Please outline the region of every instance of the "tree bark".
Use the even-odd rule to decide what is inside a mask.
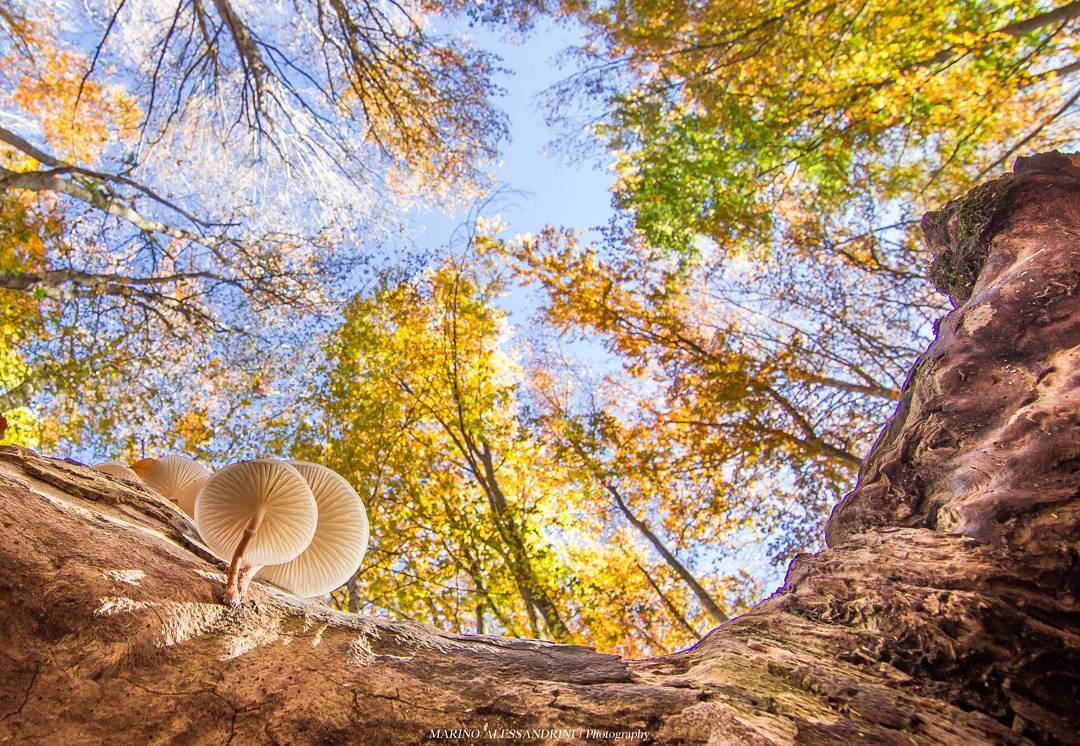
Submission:
[[[828,526],[829,549],[793,560],[782,589],[749,612],[718,627],[690,650],[654,659],[627,660],[579,646],[446,633],[427,626],[335,612],[255,581],[246,604],[233,610],[221,605],[222,564],[211,560],[185,516],[156,495],[125,481],[13,447],[0,447],[0,739],[18,742],[348,743],[403,744],[437,738],[436,729],[458,729],[458,743],[516,730],[519,742],[595,743],[588,730],[644,734],[653,743],[774,744],[897,743],[1077,743],[1080,732],[1080,607],[1080,290],[1080,168],[1054,154],[1019,160],[1017,168],[923,221],[935,259],[933,275],[957,302],[907,380],[895,414],[863,464],[856,489],[836,508]]]

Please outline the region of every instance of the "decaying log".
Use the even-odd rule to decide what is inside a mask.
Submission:
[[[246,605],[232,610],[219,602],[224,574],[181,511],[137,485],[13,447],[0,447],[0,741],[60,743],[414,743],[430,739],[589,743],[619,734],[635,742],[739,744],[1080,742],[1080,555],[1080,169],[1066,156],[1049,154],[1019,161],[1017,169],[926,217],[923,227],[936,258],[931,275],[957,306],[939,325],[936,340],[914,366],[895,413],[863,466],[857,487],[835,510],[828,527],[828,550],[793,561],[782,589],[750,612],[718,627],[692,649],[662,658],[629,661],[578,646],[446,633],[421,624],[385,621],[336,612],[256,582]]]

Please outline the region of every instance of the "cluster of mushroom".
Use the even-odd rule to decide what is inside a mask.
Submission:
[[[197,462],[181,456],[167,456],[157,459],[142,459],[129,467],[117,462],[100,463],[93,468],[113,476],[140,481],[174,502],[193,519],[203,541],[216,556],[230,563],[223,601],[238,606],[255,574],[301,597],[320,597],[339,587],[356,572],[366,551],[369,532],[367,515],[361,499],[345,479],[325,466],[299,461],[255,460],[231,464],[212,474]]]

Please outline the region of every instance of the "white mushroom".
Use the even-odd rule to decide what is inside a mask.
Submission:
[[[223,600],[230,605],[239,604],[254,572],[261,566],[289,562],[306,549],[313,538],[318,520],[317,504],[307,482],[296,469],[286,463],[270,460],[257,460],[233,464],[222,469],[209,478],[195,500],[195,522],[201,536],[214,555],[231,562]]]
[[[318,523],[312,542],[298,557],[286,563],[262,568],[260,577],[303,597],[323,596],[339,587],[355,574],[366,552],[369,535],[369,524],[363,503],[348,481],[330,469],[320,465],[298,461],[289,461],[309,485],[318,506]]]
[[[122,463],[113,461],[109,461],[94,465],[92,468],[97,471],[116,477],[138,482],[141,481],[137,473]]]
[[[194,516],[194,505],[196,496],[211,474],[206,468],[194,461],[182,456],[171,455],[156,459],[144,459],[132,464],[131,468],[145,484],[163,496],[175,502],[190,516]]]

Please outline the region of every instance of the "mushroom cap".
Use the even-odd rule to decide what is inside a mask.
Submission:
[[[133,464],[131,468],[143,482],[163,496],[178,503],[188,515],[193,515],[195,497],[199,488],[210,477],[210,472],[200,464],[183,456],[171,455],[156,459],[144,459]]]
[[[310,545],[296,558],[288,562],[265,567],[260,572],[260,577],[302,597],[322,596],[341,586],[356,572],[366,552],[369,535],[369,523],[363,502],[348,481],[329,468],[316,464],[299,461],[289,461],[308,483],[318,505],[318,525]]]
[[[177,504],[189,517],[194,518],[195,504],[198,495],[209,479],[209,475],[193,480],[176,492],[176,500]]]
[[[140,482],[141,481],[137,473],[122,463],[113,461],[98,463],[92,467],[93,469],[106,474],[124,479]]]
[[[307,483],[297,470],[286,463],[265,459],[231,464],[216,472],[207,481],[195,500],[194,518],[201,537],[215,555],[227,561],[231,559],[245,530],[258,515],[262,520],[243,553],[245,562],[252,566],[285,563],[298,556],[310,543],[315,532],[318,516],[316,501]]]

